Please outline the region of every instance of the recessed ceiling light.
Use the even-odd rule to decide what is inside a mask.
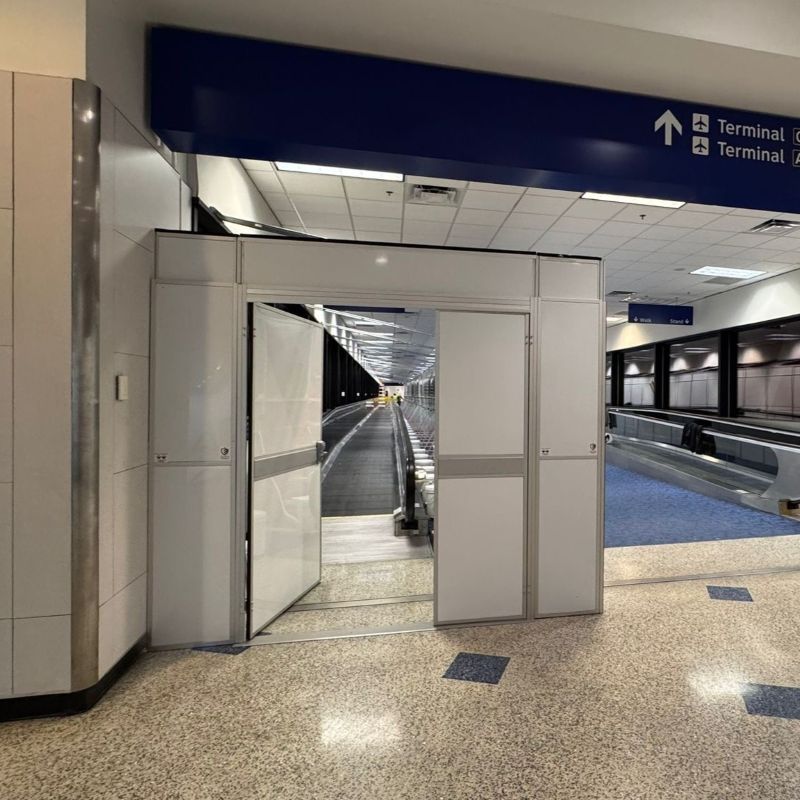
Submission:
[[[685,205],[685,201],[679,201],[629,196],[590,192],[586,192],[582,195],[582,199],[596,200],[629,204],[651,206],[664,208],[677,209]]]
[[[275,162],[276,167],[280,170],[285,171],[344,177],[359,178],[401,182],[404,180],[404,175],[399,173],[377,171],[315,165],[303,164],[288,162]]]
[[[716,277],[737,278],[742,280],[755,277],[766,274],[766,271],[709,266],[705,266],[691,272],[690,274]]]

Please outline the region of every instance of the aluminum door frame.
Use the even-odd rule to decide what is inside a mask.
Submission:
[[[535,329],[537,307],[534,296],[499,302],[491,297],[483,300],[443,298],[382,293],[354,295],[346,291],[311,293],[307,291],[272,290],[241,284],[240,303],[245,320],[248,303],[295,304],[318,304],[331,303],[364,307],[411,306],[439,311],[457,311],[481,313],[521,314],[526,316],[528,333],[525,384],[527,389],[526,412],[525,454],[524,459],[526,471],[525,480],[523,574],[523,615],[507,618],[466,620],[441,626],[481,623],[521,622],[531,618],[531,577],[535,574],[530,567],[530,554],[534,551],[537,532],[535,515],[530,512],[535,501],[535,487],[531,477],[536,474],[535,453],[531,448],[535,395],[531,382],[532,373],[531,366],[533,333]],[[239,403],[238,452],[247,453],[246,436],[247,407],[241,405],[247,394],[246,342],[240,342],[239,368],[240,372],[239,388],[244,378],[245,383]],[[241,458],[239,466],[236,539],[240,543],[242,555],[238,563],[243,564],[246,519],[241,512],[248,500],[242,497],[242,488],[247,486],[246,458]],[[434,608],[437,595],[437,553],[434,538]],[[240,597],[245,598],[246,576],[242,574],[240,581]],[[535,275],[538,267],[538,255],[532,254]],[[438,469],[434,484],[438,493]],[[438,357],[435,371],[438,379]],[[246,330],[240,340],[246,339]],[[436,423],[438,429],[438,403]]]

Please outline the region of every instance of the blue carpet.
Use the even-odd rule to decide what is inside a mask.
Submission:
[[[618,467],[606,465],[605,546],[612,547],[723,540],[800,534],[800,522],[701,495]]]

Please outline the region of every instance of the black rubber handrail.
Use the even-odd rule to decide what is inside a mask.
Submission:
[[[402,527],[411,528],[416,527],[416,474],[415,459],[412,445],[405,418],[399,405],[393,402],[392,407],[397,469],[398,492],[404,521]]]

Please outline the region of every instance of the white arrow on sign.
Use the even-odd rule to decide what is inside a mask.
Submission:
[[[682,135],[682,125],[675,115],[670,110],[666,110],[655,122],[654,130],[658,131],[663,128],[664,130],[664,143],[667,147],[672,145],[673,131],[677,131],[678,135]]]

